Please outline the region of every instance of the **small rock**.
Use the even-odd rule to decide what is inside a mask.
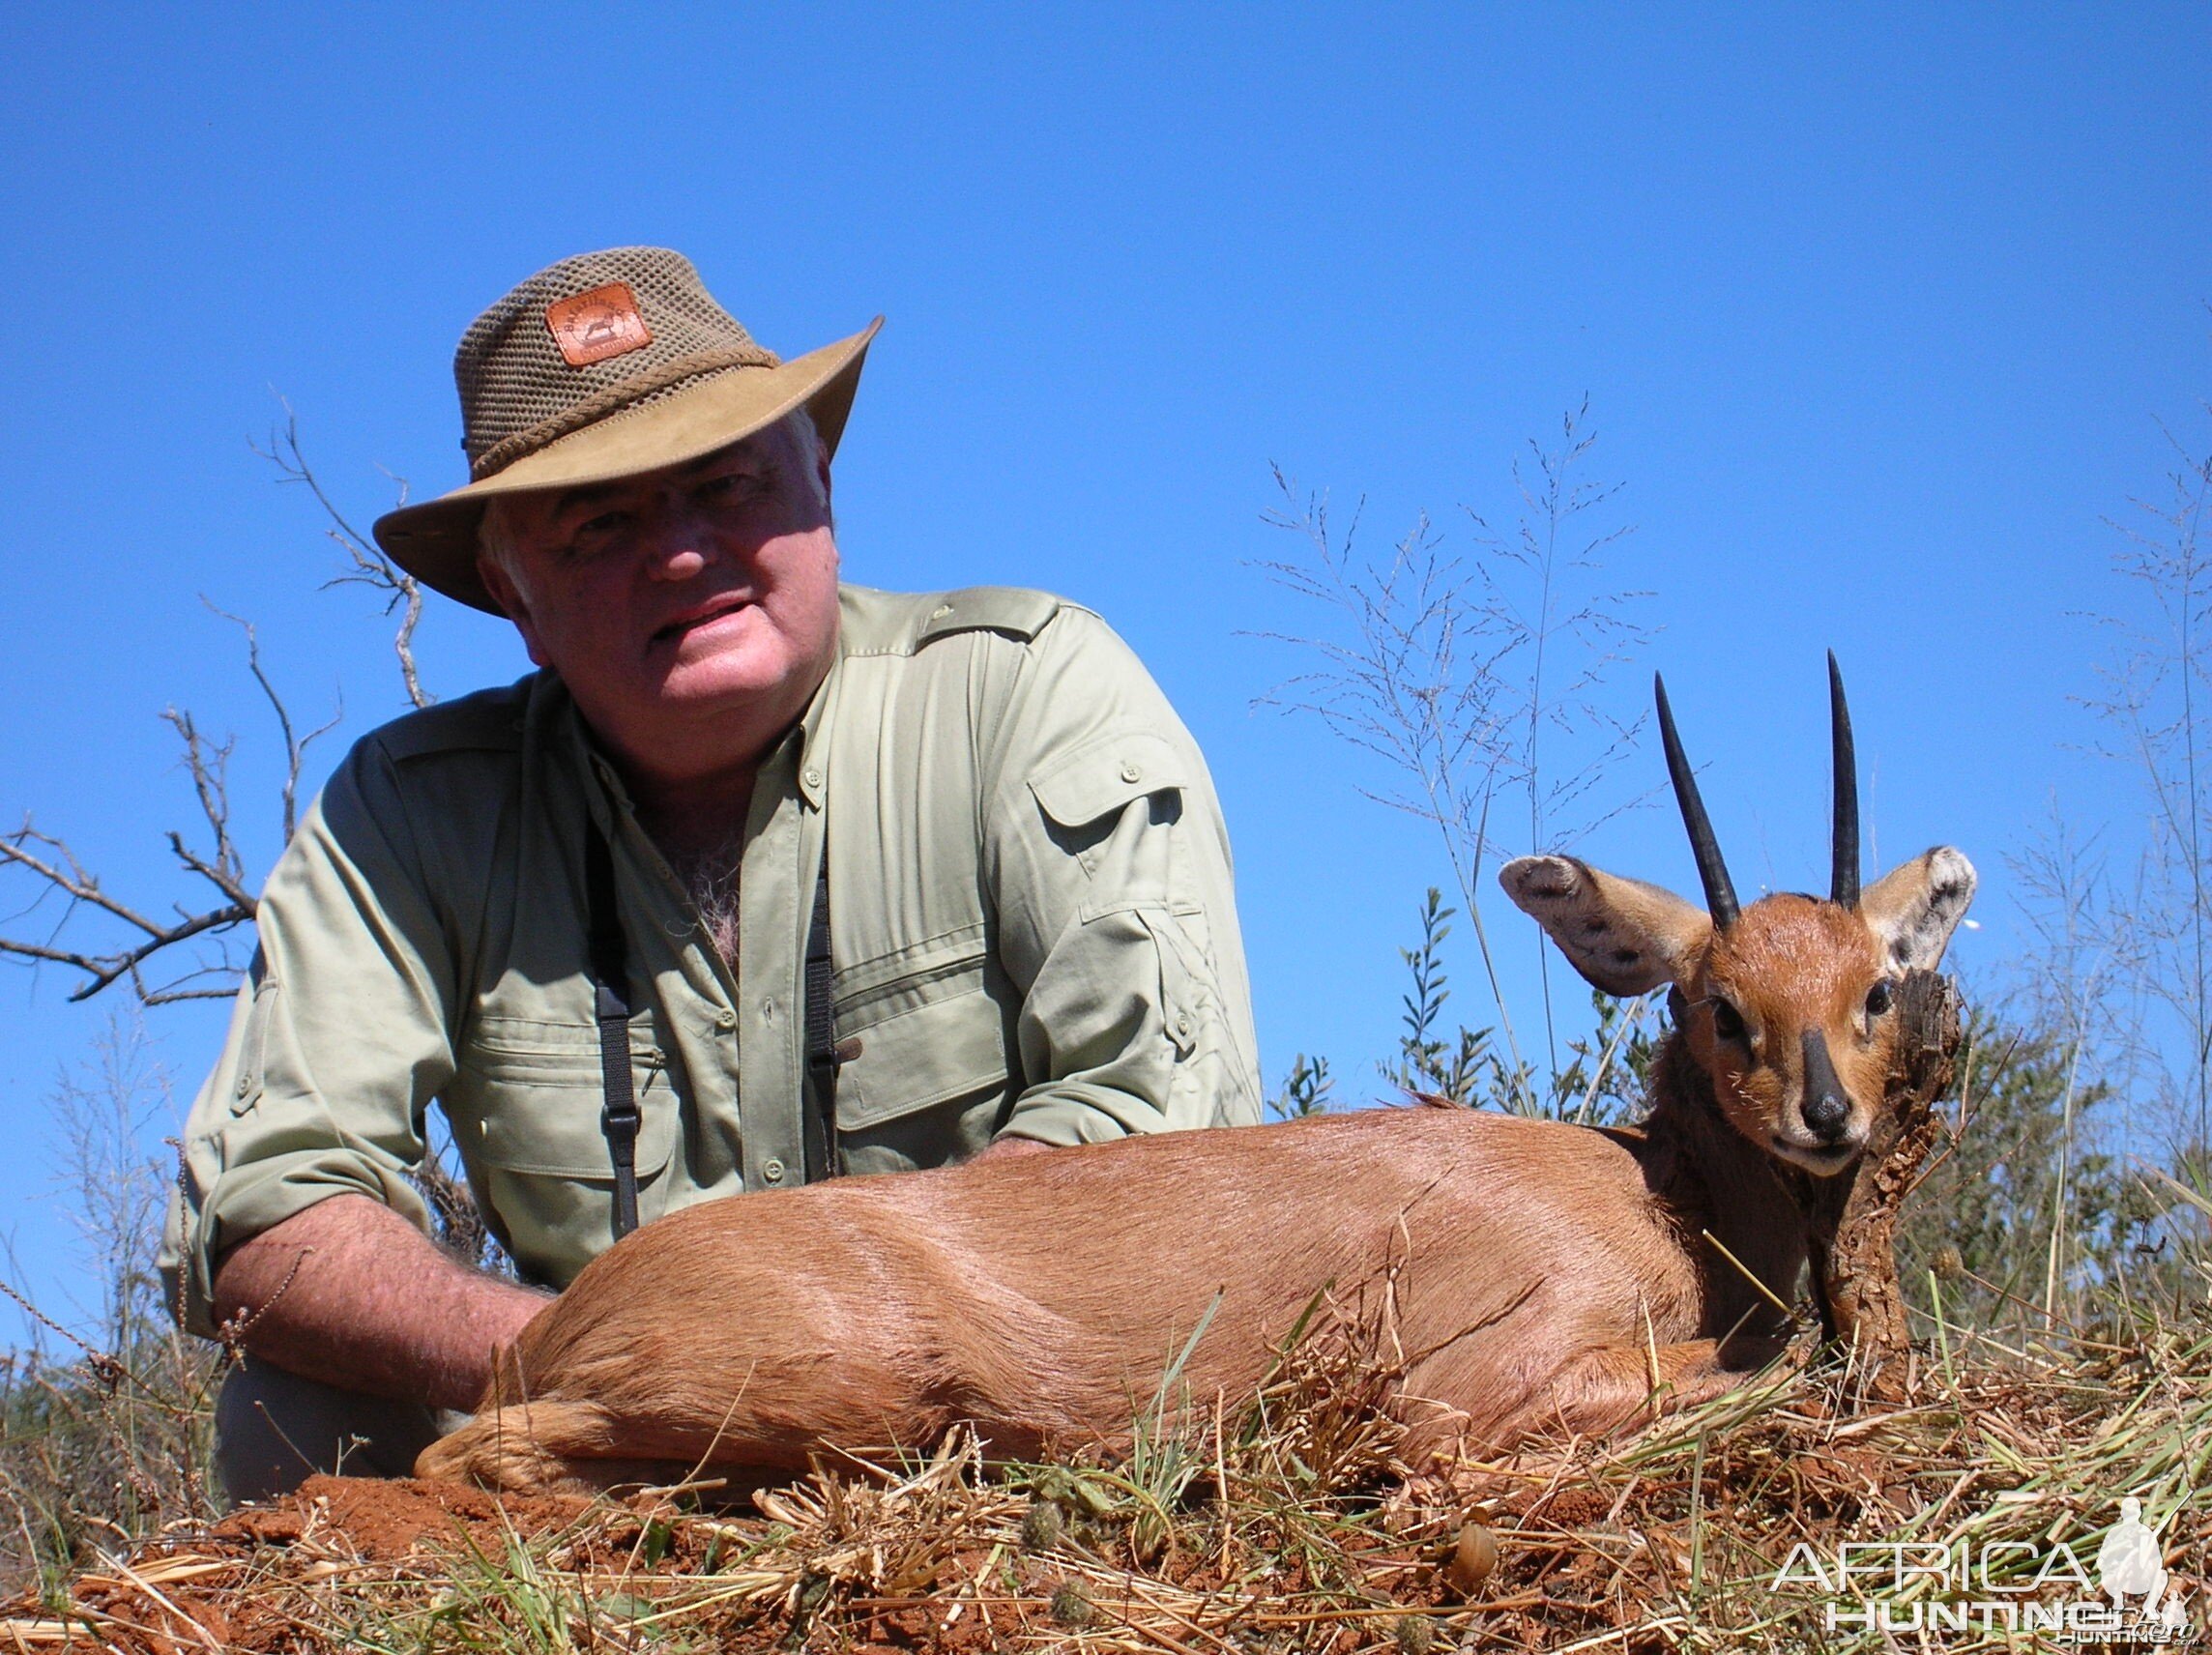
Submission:
[[[1443,1570],[1445,1582],[1463,1596],[1471,1596],[1495,1572],[1499,1555],[1496,1534],[1481,1523],[1468,1522],[1462,1525],[1455,1548]]]

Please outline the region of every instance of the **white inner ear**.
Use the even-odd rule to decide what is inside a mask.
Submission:
[[[1537,920],[1579,973],[1600,991],[1620,996],[1638,995],[1675,979],[1711,931],[1704,912],[1659,886],[1606,874],[1569,857],[1545,856],[1517,858],[1499,870],[1499,883],[1516,904]]]
[[[1934,969],[1940,961],[1950,940],[1974,897],[1978,883],[1974,868],[1963,853],[1952,847],[1937,847],[1899,867],[1864,893],[1860,907],[1861,916],[1881,941],[1890,961],[1901,970]]]

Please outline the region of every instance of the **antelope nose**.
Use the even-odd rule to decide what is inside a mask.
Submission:
[[[1848,1103],[1833,1092],[1824,1091],[1808,1095],[1801,1111],[1807,1127],[1819,1137],[1831,1142],[1841,1137],[1849,1113]]]
[[[1816,1030],[1807,1030],[1802,1036],[1803,1071],[1803,1099],[1800,1112],[1808,1129],[1825,1142],[1834,1143],[1842,1137],[1850,1111],[1826,1045],[1823,1033]]]

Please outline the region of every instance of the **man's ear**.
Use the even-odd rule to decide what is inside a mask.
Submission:
[[[1517,858],[1500,869],[1499,881],[1515,903],[1538,921],[1580,973],[1601,992],[1631,997],[1679,978],[1711,935],[1711,923],[1704,911],[1659,886],[1600,872],[1578,859],[1558,855]]]
[[[520,631],[530,657],[535,665],[544,667],[549,663],[540,650],[537,633],[526,604],[507,568],[496,559],[480,551],[477,558],[477,568],[480,581]]]
[[[1881,943],[1890,961],[1900,969],[1934,969],[1940,961],[1949,941],[1975,894],[1978,878],[1969,860],[1954,847],[1936,847],[1897,868],[1863,893],[1858,913]]]

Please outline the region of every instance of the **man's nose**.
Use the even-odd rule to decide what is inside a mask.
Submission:
[[[707,567],[710,559],[704,550],[695,543],[688,541],[666,547],[655,547],[649,557],[649,572],[655,578],[671,581],[683,581],[694,578]]]
[[[715,540],[703,515],[679,503],[665,503],[650,518],[645,529],[647,572],[654,578],[670,581],[686,581],[696,577],[719,555]]]

